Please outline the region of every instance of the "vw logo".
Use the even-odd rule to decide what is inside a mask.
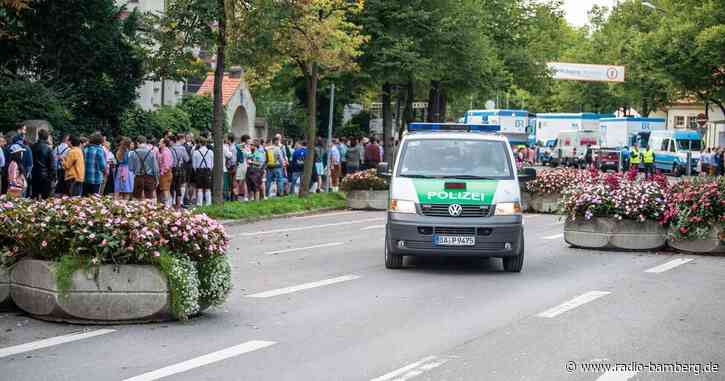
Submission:
[[[457,217],[461,215],[462,211],[462,206],[458,204],[453,204],[448,207],[448,211],[450,215],[450,216]]]

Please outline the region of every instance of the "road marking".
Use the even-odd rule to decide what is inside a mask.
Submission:
[[[596,381],[626,381],[630,379],[639,373],[638,371],[627,371],[609,370],[603,374],[599,377],[598,377]]]
[[[582,305],[595,300],[603,296],[610,294],[610,292],[604,291],[590,291],[585,293],[559,305],[543,312],[538,314],[537,317],[551,318],[555,317],[563,313],[578,307]]]
[[[76,333],[60,336],[50,338],[5,348],[0,348],[0,358],[6,357],[22,353],[36,350],[71,342],[111,333],[116,331],[113,329],[99,329],[97,330],[80,333]]]
[[[269,255],[273,255],[292,252],[299,251],[321,248],[337,246],[344,245],[344,242],[332,242],[334,243],[329,243],[316,245],[312,246],[297,248],[293,248],[281,250],[266,252],[265,254]]]
[[[263,292],[249,295],[245,297],[256,298],[266,298],[288,294],[304,290],[330,285],[337,283],[358,279],[361,276],[350,274],[334,278],[292,286]]]
[[[150,372],[124,380],[125,381],[151,381],[188,371],[192,369],[200,367],[243,354],[258,350],[276,344],[275,342],[267,341],[255,341],[246,342],[242,344],[211,353],[182,362]]]
[[[543,239],[548,240],[552,240],[556,239],[563,238],[564,234],[562,233],[554,235],[543,237]]]
[[[292,218],[294,219],[308,219],[325,217],[332,216],[336,216],[352,214],[358,212],[352,211],[343,211],[345,212],[328,213],[318,214],[303,216],[298,216]]]
[[[370,381],[405,381],[413,378],[425,372],[441,366],[450,360],[450,358],[439,358],[435,356],[430,356],[423,359],[386,374]]]
[[[289,232],[308,230],[329,227],[349,225],[358,224],[377,221],[381,221],[386,218],[371,218],[369,219],[364,219],[353,221],[348,221],[332,223],[299,227],[262,231],[242,233],[231,235],[234,236],[254,236],[259,235],[280,233]]]
[[[679,258],[670,261],[666,263],[656,266],[645,271],[647,273],[661,273],[669,270],[689,262],[693,260],[692,258]]]
[[[385,228],[385,225],[372,225],[370,226],[364,227],[359,230],[363,231],[377,229]]]

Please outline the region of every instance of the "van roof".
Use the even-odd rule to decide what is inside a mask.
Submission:
[[[504,136],[492,133],[476,132],[426,132],[428,133],[410,134],[405,135],[404,140],[438,140],[442,139],[455,140],[478,140],[497,141],[508,142],[508,139]]]

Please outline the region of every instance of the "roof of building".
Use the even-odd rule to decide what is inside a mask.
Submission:
[[[225,73],[222,83],[222,94],[223,104],[227,105],[238,90],[242,82],[242,78],[238,77],[232,77],[229,73]],[[213,73],[210,73],[204,81],[197,92],[198,95],[211,95],[213,92],[215,77]]]

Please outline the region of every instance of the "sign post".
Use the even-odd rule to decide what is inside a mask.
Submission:
[[[697,123],[699,124],[700,128],[703,128],[706,124],[708,121],[707,115],[703,114],[705,113],[701,113],[697,115]]]

